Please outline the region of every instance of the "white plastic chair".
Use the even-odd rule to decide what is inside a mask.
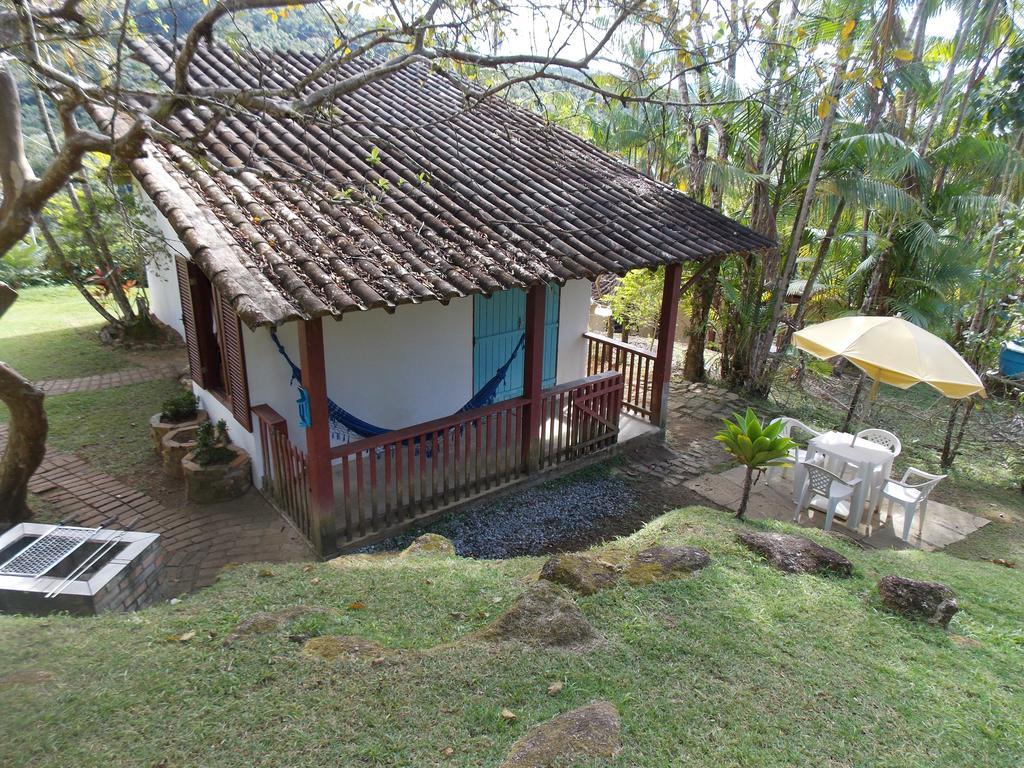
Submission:
[[[894,458],[900,455],[902,448],[901,442],[896,435],[883,429],[870,428],[859,431],[855,436],[857,440],[865,440],[879,445],[884,447],[893,453]]]
[[[782,417],[783,425],[780,435],[790,438],[797,442],[809,440],[822,434],[822,432],[810,427],[799,420],[789,417]],[[773,467],[768,470],[767,477],[769,481],[777,474],[781,473],[783,477],[787,476],[791,466],[806,461],[807,451],[799,445],[790,450],[789,460],[793,465],[789,466]]]
[[[882,490],[882,497],[888,501],[888,514],[891,519],[893,502],[903,504],[904,520],[902,539],[907,542],[915,514],[920,510],[918,537],[922,534],[929,494],[946,475],[934,475],[912,467],[904,473],[900,481],[889,479]],[[912,481],[919,478],[919,482]]]
[[[815,463],[802,462],[802,466],[808,475],[799,500],[793,520],[799,524],[803,511],[807,508],[814,497],[820,495],[828,500],[827,514],[823,530],[830,530],[839,505],[843,501],[848,501],[852,498],[854,491],[860,480],[845,480]]]

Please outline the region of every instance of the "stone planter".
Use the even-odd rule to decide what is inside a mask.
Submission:
[[[164,436],[174,429],[188,427],[194,427],[208,420],[208,414],[201,408],[193,419],[180,422],[171,422],[162,420],[160,413],[154,414],[151,418],[149,423],[151,436],[154,444],[154,450],[158,455],[162,455],[163,451],[163,447],[162,443]]]
[[[188,499],[196,503],[205,504],[227,501],[243,495],[251,485],[251,460],[247,452],[235,445],[227,446],[235,455],[230,461],[211,464],[204,467],[194,462],[191,452],[185,456],[181,463]]]
[[[198,424],[193,424],[189,426],[182,426],[172,429],[161,440],[161,452],[164,472],[169,476],[177,478],[183,478],[182,459],[195,448]]]

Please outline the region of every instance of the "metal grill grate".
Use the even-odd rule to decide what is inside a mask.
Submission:
[[[46,573],[91,538],[101,528],[86,528],[70,526],[58,526],[34,541],[0,566],[0,574],[13,576],[40,577]]]

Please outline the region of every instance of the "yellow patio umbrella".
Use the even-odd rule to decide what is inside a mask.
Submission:
[[[873,379],[871,398],[875,398],[879,383],[886,383],[904,390],[920,383],[926,383],[949,398],[960,399],[976,394],[986,397],[981,379],[965,360],[948,344],[933,334],[899,317],[849,316],[809,326],[794,334],[793,340],[796,347],[820,358],[844,357]]]

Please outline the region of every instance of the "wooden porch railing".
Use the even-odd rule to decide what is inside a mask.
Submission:
[[[540,453],[540,467],[544,468],[570,461],[611,446],[617,441],[625,378],[618,371],[606,371],[581,380],[554,387],[542,393],[541,404],[542,431]]]
[[[653,381],[656,355],[652,353],[614,339],[588,332],[583,334],[588,343],[587,360],[587,372],[588,376],[611,370],[617,371],[623,375],[623,386],[622,403],[625,411],[650,421],[653,416]]]
[[[405,523],[481,493],[513,483],[523,474],[522,439],[526,399],[516,398],[333,448],[336,520],[339,542],[350,542]]]
[[[311,513],[310,494],[306,455],[289,441],[287,420],[268,405],[257,405],[251,411],[258,421],[261,448],[263,459],[263,491],[295,525],[308,540],[312,541],[314,527]]]

